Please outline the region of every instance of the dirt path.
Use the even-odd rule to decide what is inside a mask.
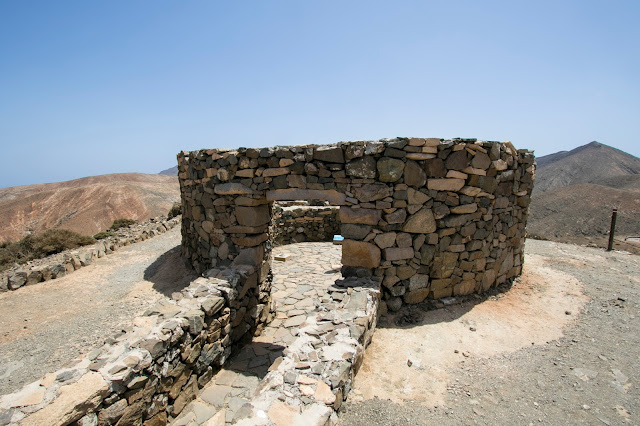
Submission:
[[[342,425],[492,424],[640,424],[640,257],[557,243],[529,240],[526,247],[527,254],[525,272],[521,278],[509,291],[487,299],[425,312],[419,307],[382,321],[367,352],[349,400],[340,416]],[[409,317],[416,323],[398,327],[395,321]]]
[[[193,277],[183,264],[179,256],[180,228],[176,227],[166,233],[148,240],[121,249],[65,277],[0,294],[0,395],[11,392],[51,371],[56,371],[81,353],[89,351],[128,326],[133,317],[158,300],[187,285]]]

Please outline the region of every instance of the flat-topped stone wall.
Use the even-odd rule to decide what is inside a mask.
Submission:
[[[343,276],[371,277],[382,283],[384,306],[395,311],[405,304],[419,303],[426,299],[480,292],[521,274],[526,223],[535,170],[535,158],[529,150],[516,150],[511,143],[480,141],[473,139],[396,138],[386,140],[362,142],[342,142],[337,144],[263,148],[218,149],[182,152],[178,155],[179,177],[183,207],[182,250],[184,257],[199,272],[222,265],[248,265],[269,270],[274,231],[272,227],[273,202],[283,200],[324,200],[339,208],[340,233],[344,236],[342,263]]]

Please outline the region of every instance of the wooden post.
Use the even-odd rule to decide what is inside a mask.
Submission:
[[[617,215],[617,208],[614,208],[612,212],[610,229],[609,236],[608,248],[607,251],[612,251],[613,247],[614,239],[615,228]]]

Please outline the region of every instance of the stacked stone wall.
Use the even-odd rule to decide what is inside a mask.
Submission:
[[[536,162],[530,151],[514,149],[510,143],[455,140],[403,138],[382,141],[342,143],[336,145],[200,151],[178,154],[183,207],[182,254],[203,276],[179,293],[134,320],[133,331],[113,338],[110,343],[15,393],[0,398],[0,424],[162,425],[175,419],[230,355],[233,347],[258,334],[273,317],[271,257],[279,216],[272,203],[285,200],[323,200],[339,207],[337,222],[344,237],[342,271],[346,278],[335,283],[307,317],[296,338],[273,365],[249,402],[241,407],[249,416],[264,418],[265,413],[274,424],[285,415],[300,424],[323,424],[331,421],[350,388],[376,324],[376,313],[432,298],[481,292],[521,273],[524,233]]]
[[[272,218],[272,225],[271,229],[273,245],[278,246],[294,243],[305,242],[327,242],[333,240],[333,236],[340,233],[340,229],[338,215],[338,209],[335,207],[311,206],[283,206],[275,204]]]
[[[173,228],[180,223],[180,217],[169,219],[165,217],[157,217],[144,222],[119,229],[115,235],[104,238],[91,245],[72,250],[67,250],[60,253],[31,261],[23,265],[18,265],[0,273],[0,292],[15,290],[21,287],[60,278],[76,270],[89,265],[97,259],[107,255],[122,247],[148,239],[161,234]]]
[[[233,346],[260,333],[263,325],[271,319],[270,277],[260,277],[260,270],[244,267],[210,269],[204,276],[193,281],[188,288],[174,295],[174,299],[161,302],[133,321],[133,330],[115,338],[110,343],[72,362],[69,367],[50,374],[12,394],[0,397],[0,424],[33,425],[165,425],[181,413],[185,406],[196,397],[198,390],[208,382],[230,356]]]
[[[339,220],[343,237],[343,276],[370,276],[382,283],[384,305],[392,310],[430,298],[436,298],[480,292],[519,275],[522,267],[525,229],[535,169],[533,152],[515,149],[512,144],[464,139],[449,140],[413,138],[397,138],[388,140],[288,147],[223,149],[183,152],[178,155],[179,177],[183,207],[183,256],[200,272],[219,265],[244,264],[268,267],[273,240],[269,233],[273,212],[272,203],[281,200],[323,200],[339,207]]]

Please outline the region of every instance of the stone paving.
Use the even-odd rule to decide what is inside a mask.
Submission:
[[[288,254],[287,261],[273,261],[272,268],[274,278],[272,295],[277,305],[277,316],[264,330],[261,336],[255,338],[235,355],[230,360],[200,392],[198,396],[171,425],[222,425],[226,423],[234,423],[249,416],[251,409],[247,404],[258,388],[259,384],[276,360],[283,356],[284,350],[292,344],[299,334],[299,328],[304,325],[309,315],[323,304],[333,302],[343,297],[330,291],[336,281],[342,278],[340,271],[341,265],[341,246],[326,242],[293,244],[273,249],[274,258]],[[264,419],[263,424],[270,423]]]

